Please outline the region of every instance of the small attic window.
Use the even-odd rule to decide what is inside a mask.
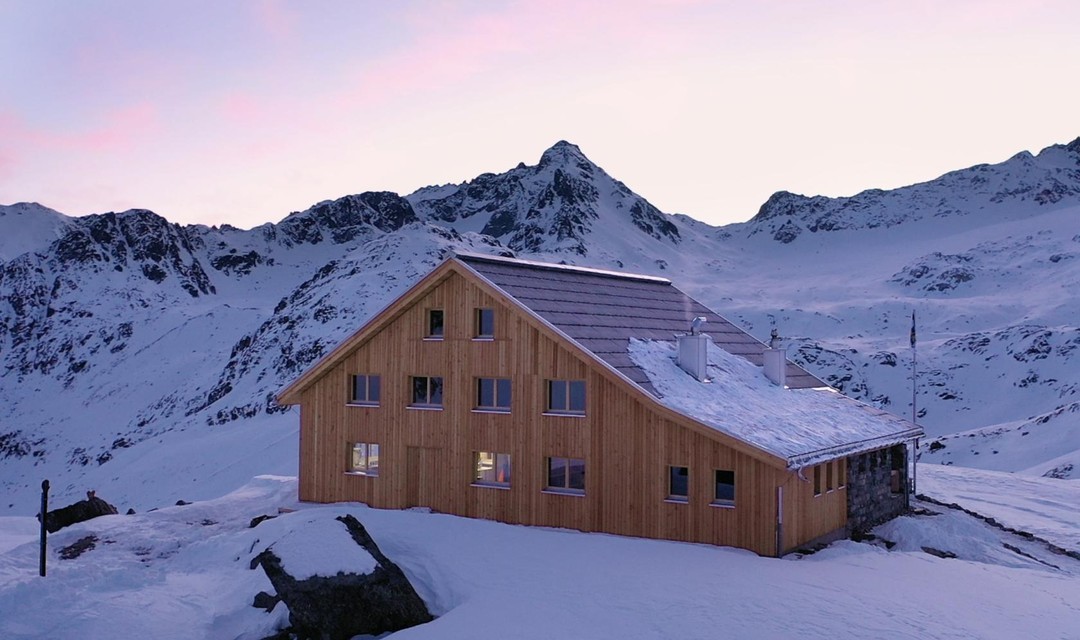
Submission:
[[[441,309],[428,309],[428,323],[426,339],[441,340],[444,335],[444,311]]]
[[[495,320],[494,309],[490,308],[477,308],[475,311],[475,324],[474,339],[489,340],[494,338],[494,330]]]

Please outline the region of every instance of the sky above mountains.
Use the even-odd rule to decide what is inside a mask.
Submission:
[[[958,167],[1003,160],[1017,151],[1067,142],[1077,136],[1074,105],[1080,101],[1079,5],[1071,2],[698,2],[687,0],[480,2],[191,2],[176,4],[108,0],[91,4],[0,1],[0,124],[0,203],[33,200],[70,214],[148,207],[176,222],[254,226],[341,194],[383,189],[406,193],[427,185],[461,181],[535,160],[559,138],[576,142],[589,157],[661,209],[718,224],[746,220],[777,189],[834,196],[926,180]]]

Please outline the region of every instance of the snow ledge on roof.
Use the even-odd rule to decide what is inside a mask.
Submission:
[[[908,441],[922,435],[921,429],[906,420],[844,396],[833,390],[780,388],[768,380],[761,369],[742,358],[728,353],[710,341],[708,347],[708,383],[698,382],[676,364],[676,343],[672,341],[630,339],[628,355],[646,373],[665,405],[718,431],[741,440],[787,460],[789,468],[799,468]]]

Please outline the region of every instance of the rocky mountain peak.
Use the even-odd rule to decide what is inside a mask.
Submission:
[[[539,162],[538,167],[542,169],[554,165],[562,165],[579,166],[584,165],[593,166],[593,164],[582,152],[578,146],[564,140],[560,140],[542,154]]]

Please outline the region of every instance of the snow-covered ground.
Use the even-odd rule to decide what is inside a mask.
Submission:
[[[773,560],[735,549],[503,524],[419,511],[374,510],[354,503],[323,506],[296,503],[294,478],[263,476],[223,498],[134,515],[108,516],[65,529],[50,538],[49,576],[38,578],[34,519],[13,517],[0,519],[0,638],[260,638],[287,621],[284,604],[268,614],[250,605],[255,593],[273,590],[261,569],[249,569],[251,559],[268,546],[291,555],[292,569],[326,572],[327,560],[346,555],[347,536],[333,535],[334,517],[351,512],[365,525],[385,554],[400,565],[437,618],[431,623],[393,634],[394,638],[473,638],[479,635],[548,640],[552,637],[599,638],[1071,638],[1080,633],[1080,561],[1058,555],[1052,564],[1038,545],[954,510],[901,518],[875,530],[880,537],[897,543],[890,551],[880,543],[839,542],[815,554]],[[1011,526],[1076,540],[1080,517],[1068,502],[1076,483],[1042,478],[1010,486]],[[922,491],[947,502],[955,499],[977,511],[994,504],[1015,475],[934,467],[919,475]],[[92,534],[96,545],[73,560],[59,559],[59,550]],[[277,513],[279,506],[298,509],[248,529],[253,516]],[[922,546],[955,553],[958,559],[943,559],[924,552]],[[305,538],[310,546],[302,552],[289,548]],[[957,487],[957,496],[946,492],[941,487]]]

